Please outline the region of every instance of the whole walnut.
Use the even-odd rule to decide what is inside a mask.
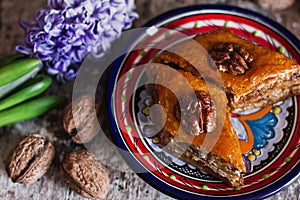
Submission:
[[[99,103],[95,103],[93,96],[86,95],[82,95],[66,106],[63,113],[63,126],[65,131],[70,135],[72,140],[76,143],[80,144],[90,142],[98,133],[100,129],[99,121],[98,120],[97,115],[99,111]]]
[[[109,178],[108,174],[99,161],[95,157],[93,154],[86,150],[77,150],[79,151],[74,151],[67,154],[64,157],[61,168],[63,177],[68,186],[76,192],[84,197],[92,199],[96,199],[98,198],[105,199],[109,191]]]
[[[55,151],[53,146],[47,137],[42,136],[38,134],[27,134],[20,138],[20,139],[16,145],[12,150],[9,155],[8,162],[6,166],[6,170],[9,176],[13,182],[17,182],[27,184],[35,182],[45,174],[49,168],[53,159]]]
[[[287,8],[291,6],[294,2],[294,0],[257,0],[258,4],[262,7],[266,9],[275,10],[282,10]]]

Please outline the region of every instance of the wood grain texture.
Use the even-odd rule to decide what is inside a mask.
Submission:
[[[69,189],[62,180],[60,173],[60,163],[65,153],[83,146],[73,144],[65,135],[60,122],[61,110],[54,110],[47,115],[40,118],[20,123],[0,129],[0,199],[31,199],[72,199],[77,200],[84,199]],[[53,164],[47,174],[34,184],[28,185],[14,184],[8,177],[5,170],[6,159],[9,151],[17,141],[22,134],[35,132],[49,136],[53,142],[56,149],[56,153]],[[110,186],[110,191],[107,199],[150,200],[154,199],[167,200],[173,199],[152,188],[134,173],[130,169],[118,154],[114,148],[112,148],[113,144],[102,135],[96,145],[90,147],[97,152],[96,153],[102,163],[107,166],[111,181]],[[137,10],[140,15],[140,19],[135,22],[134,26],[138,27],[150,19],[168,10],[189,5],[204,3],[223,3],[231,5],[236,5],[257,11],[279,22],[293,33],[300,39],[300,1],[297,1],[292,8],[274,13],[270,11],[263,10],[253,3],[255,1],[229,0],[166,0],[162,1],[154,0],[136,0]],[[38,0],[27,2],[23,0],[0,0],[0,56],[4,56],[14,52],[15,45],[22,44],[23,32],[17,24],[18,18],[22,18],[28,20],[32,18],[40,7],[46,4],[46,0]],[[299,192],[300,178],[296,182],[286,189],[267,199],[270,200],[277,200],[282,199],[295,200],[300,199]],[[54,85],[47,93],[52,94],[65,96],[70,99],[72,91],[73,81],[63,86]]]

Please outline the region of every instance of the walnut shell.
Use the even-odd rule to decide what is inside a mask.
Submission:
[[[104,169],[99,161],[95,158],[93,154],[86,150],[79,150],[66,154],[62,163],[62,174],[65,181],[69,186],[71,188],[76,192],[84,197],[94,199],[100,198],[105,199],[109,191],[109,178],[108,174]]]
[[[45,174],[50,166],[54,156],[55,151],[53,146],[47,137],[42,136],[38,134],[27,134],[20,138],[19,142],[18,142],[13,150],[10,153],[6,167],[7,174],[11,178],[13,182],[17,182],[25,184],[29,184],[35,182]]]
[[[66,106],[63,113],[63,125],[64,129],[68,135],[70,135],[72,140],[76,143],[80,144],[89,142],[96,136],[99,131],[99,126],[97,126],[98,121],[97,114],[99,110],[99,104],[97,103],[95,104],[92,97],[88,95],[83,95],[78,98],[74,101]]]

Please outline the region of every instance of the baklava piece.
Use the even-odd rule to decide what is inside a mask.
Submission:
[[[179,70],[175,70],[166,65],[152,63],[146,70],[149,79],[152,83],[156,82],[158,84],[152,84],[153,95],[155,104],[159,104],[163,109],[157,110],[150,114],[151,121],[158,127],[163,127],[157,136],[160,138],[160,147],[170,153],[221,180],[234,187],[244,184],[242,173],[245,172],[245,168],[237,135],[231,124],[230,108],[227,105],[227,98],[225,92],[219,88],[200,79],[196,78],[190,73]]]
[[[229,105],[233,113],[273,104],[280,101],[296,95],[300,94],[300,65],[291,59],[279,52],[273,51],[266,48],[251,41],[236,35],[226,28],[197,35],[193,39],[206,50],[210,58],[206,59],[215,63],[215,68],[220,72],[227,95],[229,99]],[[202,62],[203,56],[199,54],[195,47],[191,45],[191,41],[187,41],[176,45],[156,56],[152,62],[162,63],[178,67],[185,71],[189,72],[199,79],[204,74],[213,81],[214,77],[211,72],[206,72],[209,66],[204,66],[206,62]],[[200,63],[198,67],[191,63]],[[173,53],[178,51],[183,52],[180,54]]]

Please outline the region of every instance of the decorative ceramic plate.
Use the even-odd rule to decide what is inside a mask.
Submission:
[[[223,28],[229,28],[236,34],[249,39],[268,48],[282,53],[294,59],[300,63],[300,43],[290,32],[272,20],[250,11],[234,7],[210,5],[199,5],[171,11],[154,19],[147,24],[148,29],[131,43],[130,52],[118,60],[112,72],[109,90],[109,110],[116,141],[122,150],[122,154],[132,168],[148,183],[159,190],[177,199],[208,199],[212,198],[227,199],[251,199],[264,198],[277,192],[291,183],[299,177],[300,163],[300,123],[299,112],[300,97],[294,97],[265,108],[248,111],[232,116],[232,123],[238,134],[247,171],[244,175],[245,185],[233,188],[188,164],[174,157],[158,147],[158,138],[148,138],[143,136],[143,129],[149,125],[148,112],[152,105],[151,91],[147,90],[147,86],[140,87],[145,77],[142,64],[147,63],[158,50],[153,47],[158,46],[168,46],[178,42],[177,31],[189,36],[208,31]]]

